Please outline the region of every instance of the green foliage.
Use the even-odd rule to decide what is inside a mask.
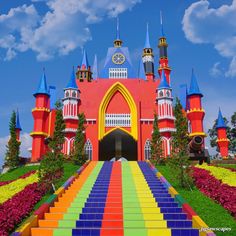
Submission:
[[[76,133],[73,150],[72,150],[71,154],[71,158],[76,165],[82,165],[86,162],[87,158],[84,148],[85,142],[85,130],[86,128],[84,124],[85,124],[85,117],[84,113],[80,113],[78,116],[78,127]]]
[[[49,141],[48,146],[48,150],[44,157],[43,158],[40,163],[39,170],[39,176],[40,182],[43,186],[44,184],[48,190],[51,189],[52,184],[56,185],[60,180],[63,175],[63,161],[64,157],[62,153],[61,153],[63,142],[64,144],[64,132],[65,126],[66,128],[63,118],[62,109],[62,105],[59,101],[56,104],[56,116],[55,127],[54,131],[53,136]]]
[[[173,132],[172,151],[171,157],[169,158],[167,163],[173,174],[173,177],[178,180],[179,185],[183,188],[188,188],[192,186],[193,185],[193,181],[191,175],[191,165],[189,160],[188,147],[188,124],[187,119],[184,115],[182,111],[182,107],[178,98],[176,100],[176,104],[174,109],[175,119],[176,117],[175,124],[176,132]]]
[[[10,137],[8,144],[6,147],[7,149],[5,157],[5,164],[11,169],[9,170],[16,168],[19,164],[20,143],[17,139],[16,131],[15,126],[16,128],[16,113],[17,112],[13,111],[11,117],[9,125]]]
[[[155,165],[158,164],[163,164],[164,156],[163,157],[162,143],[161,136],[158,125],[158,117],[155,111],[154,116],[153,129],[151,143],[151,163],[152,161]]]
[[[226,126],[227,126],[226,133],[227,133],[227,137],[230,141],[229,146],[229,151],[233,152],[234,154],[236,151],[236,111],[231,117],[231,122],[230,124],[226,117],[223,118]],[[218,148],[216,140],[217,140],[217,131],[216,127],[217,123],[217,118],[214,122],[213,127],[207,131],[210,137],[210,143],[211,147],[216,147],[216,151],[219,152],[219,148]]]

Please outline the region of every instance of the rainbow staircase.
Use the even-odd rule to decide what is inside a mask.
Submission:
[[[85,236],[188,236],[199,236],[199,230],[192,227],[192,221],[187,219],[187,216],[175,200],[169,193],[164,185],[146,162],[91,162],[65,192],[54,204],[49,213],[45,213],[43,220],[39,220],[38,227],[31,228],[31,235],[36,236],[47,236],[47,235],[60,236],[78,235]]]

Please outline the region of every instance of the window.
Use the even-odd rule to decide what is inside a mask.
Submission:
[[[151,143],[149,139],[147,139],[145,143],[144,149],[145,159],[148,160],[151,158]]]
[[[127,68],[109,68],[109,78],[119,78],[123,79],[128,77]]]
[[[163,91],[160,91],[159,93],[159,97],[163,97]]]
[[[66,97],[69,97],[69,92],[67,90],[66,95]]]
[[[76,97],[76,93],[77,92],[73,91],[72,96],[73,97],[75,98]]]
[[[167,97],[170,97],[170,92],[168,90],[166,93]]]
[[[85,153],[89,160],[92,160],[92,144],[89,139],[88,139],[85,144],[84,149],[85,149]]]
[[[130,127],[131,125],[131,114],[105,114],[105,126],[108,127],[114,127],[118,126],[123,127]]]

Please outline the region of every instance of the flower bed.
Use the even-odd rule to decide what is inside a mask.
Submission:
[[[2,236],[9,235],[9,231],[10,233],[15,227],[18,224],[27,216],[28,216],[33,209],[36,203],[41,200],[42,196],[45,194],[45,190],[41,188],[39,188],[37,183],[34,183],[27,186],[21,191],[16,194],[10,199],[0,205],[0,235]]]
[[[193,179],[194,177],[196,187],[203,193],[220,204],[231,213],[232,216],[236,218],[236,187],[225,184],[220,180],[215,178],[209,171],[204,168],[193,167]],[[219,167],[214,167],[217,168]]]
[[[38,182],[38,175],[39,174],[35,173],[30,175],[29,176],[24,178],[20,178],[6,185],[0,187],[0,192],[2,193],[0,196],[0,203],[3,203],[12,197],[17,193],[23,190],[26,186],[35,182]]]
[[[37,171],[34,170],[32,171],[30,171],[19,177],[15,180],[1,181],[0,183],[0,187],[8,184],[12,182],[16,181],[16,180],[21,178],[22,179],[26,178],[32,174],[33,174]]]
[[[222,183],[227,184],[227,185],[236,187],[236,172],[234,172],[223,167],[218,167],[205,164],[201,165],[196,165],[197,168],[200,168],[209,171],[211,175],[212,175],[217,179],[222,181]]]

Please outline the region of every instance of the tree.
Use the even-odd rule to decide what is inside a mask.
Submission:
[[[176,103],[174,109],[174,114],[176,119],[175,122],[175,126],[176,130],[173,134],[172,147],[172,152],[171,156],[168,161],[169,168],[170,168],[174,178],[179,182],[179,184],[182,188],[186,188],[190,187],[193,183],[191,175],[191,165],[189,160],[188,147],[189,140],[188,139],[188,122],[186,117],[183,112],[183,109],[178,98],[176,98]]]
[[[236,113],[235,111],[231,117],[231,126],[232,126],[230,134],[230,142],[229,147],[230,151],[233,151],[231,152],[236,153]]]
[[[9,125],[10,137],[8,143],[8,144],[6,147],[7,149],[5,157],[5,164],[11,169],[12,169],[16,168],[19,164],[20,143],[17,139],[16,128],[16,113],[17,112],[13,111],[10,120]]]
[[[86,128],[84,124],[85,124],[85,117],[84,113],[80,113],[78,116],[78,127],[76,133],[73,149],[71,155],[71,157],[73,161],[76,165],[82,165],[86,162],[87,158],[84,148],[85,142],[85,130]]]
[[[66,127],[63,119],[62,106],[61,102],[57,101],[59,102],[56,102],[56,112],[55,127],[53,135],[49,140],[48,146],[48,150],[40,163],[39,170],[39,174],[40,182],[44,184],[48,190],[50,189],[52,184],[57,184],[60,179],[63,175],[63,159],[62,148],[64,141],[64,133],[65,127]]]
[[[163,163],[164,158],[163,156],[162,143],[161,136],[158,125],[158,116],[155,111],[154,116],[153,129],[151,143],[151,160],[153,163],[155,165]]]

